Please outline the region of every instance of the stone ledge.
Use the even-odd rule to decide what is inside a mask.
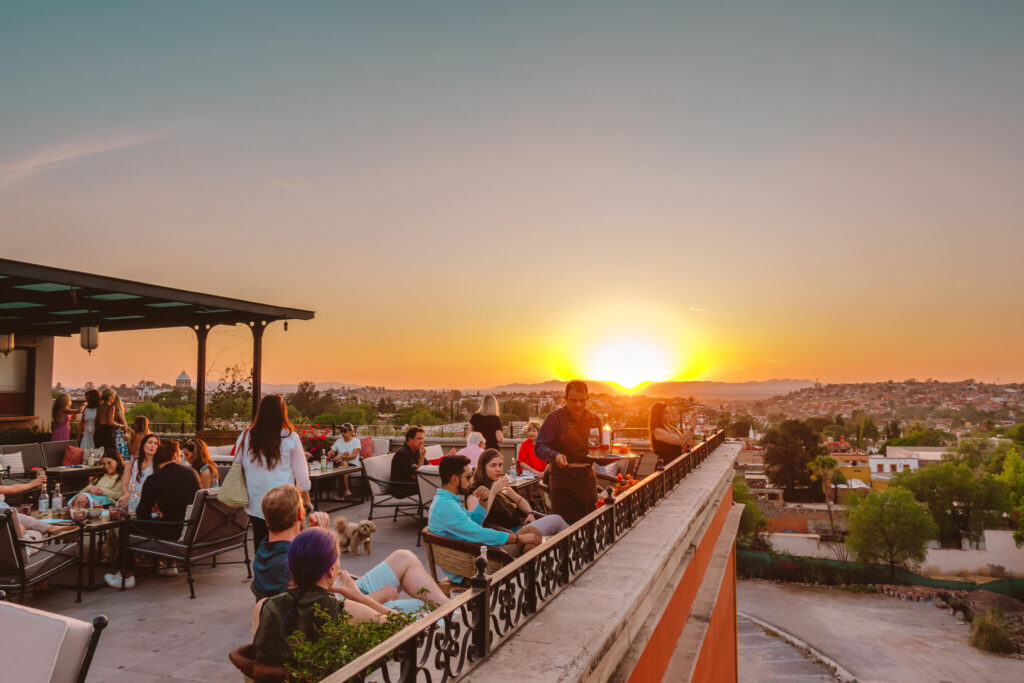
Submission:
[[[611,679],[622,661],[642,652],[671,595],[728,488],[733,477],[733,463],[741,445],[728,442],[717,449],[667,497],[593,565],[516,632],[487,659],[465,677],[465,681],[500,682],[521,678],[528,661],[531,681],[602,681]]]

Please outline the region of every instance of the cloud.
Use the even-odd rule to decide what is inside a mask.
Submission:
[[[690,311],[697,312],[703,312],[703,309],[694,306],[690,306],[689,309]]]
[[[0,162],[0,189],[53,170],[69,167],[78,163],[84,159],[104,153],[145,144],[164,137],[164,134],[148,133],[125,133],[103,139],[88,141],[79,141],[42,148],[23,157],[9,161]]]

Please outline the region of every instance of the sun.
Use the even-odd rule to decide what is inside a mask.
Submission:
[[[634,390],[646,383],[663,381],[671,377],[672,371],[669,355],[655,343],[637,339],[620,339],[605,343],[595,349],[589,356],[586,369],[588,377],[597,380],[611,382],[628,391]]]

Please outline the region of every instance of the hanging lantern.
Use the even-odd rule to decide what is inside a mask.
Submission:
[[[80,339],[81,347],[87,350],[91,356],[91,351],[98,347],[98,326],[85,326],[80,328]]]
[[[15,338],[13,332],[8,334],[0,334],[0,353],[2,353],[6,356],[10,351],[14,350],[15,344]]]

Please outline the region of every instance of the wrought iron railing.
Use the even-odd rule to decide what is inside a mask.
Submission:
[[[478,558],[478,573],[471,582],[471,589],[350,663],[324,680],[330,683],[376,681],[411,683],[415,681],[448,681],[461,677],[482,661],[516,630],[592,564],[667,495],[715,449],[724,442],[724,431],[719,431],[708,439],[666,465],[608,504],[601,507],[508,565],[488,576],[483,573],[486,563]]]

